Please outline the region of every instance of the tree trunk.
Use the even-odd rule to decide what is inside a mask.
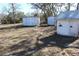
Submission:
[[[70,3],[66,4],[69,5],[67,7],[67,11],[70,11]]]
[[[13,3],[12,2],[12,6],[13,16],[12,17],[13,23],[17,23],[15,21],[15,8]]]
[[[44,10],[44,13],[45,23],[47,23],[47,16]]]
[[[79,10],[79,2],[77,5],[77,10]]]

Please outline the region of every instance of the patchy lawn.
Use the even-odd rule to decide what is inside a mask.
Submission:
[[[29,56],[27,55],[33,56],[37,55],[38,56],[43,56],[41,55],[45,56],[50,55],[48,56],[53,56],[68,55],[79,55],[79,50],[78,48],[74,48],[74,47],[71,48],[63,47],[67,45],[67,46],[72,44],[74,41],[78,40],[78,38],[70,37],[63,36],[55,34],[56,32],[56,30],[54,26],[49,26],[47,27],[22,27],[16,28],[4,29],[0,30],[0,55],[10,55],[8,56],[12,55],[25,56],[23,55]]]

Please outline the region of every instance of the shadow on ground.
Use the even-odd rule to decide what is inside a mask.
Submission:
[[[52,45],[56,44],[54,45],[61,47],[66,47],[66,45],[71,43],[77,39],[77,37],[64,36],[60,35],[59,35],[55,33],[55,34],[48,37],[46,37],[39,40],[41,41],[45,44],[42,44],[46,46],[49,44]]]
[[[38,43],[35,44],[35,47],[31,48],[30,49],[30,45],[29,48],[23,44],[26,44],[28,42],[24,41],[19,43],[21,45],[19,47],[23,46],[21,47],[25,49],[26,50],[16,53],[12,53],[11,55],[24,56],[24,55],[29,56],[31,56],[36,52],[43,48],[50,46],[53,47],[51,46],[56,46],[62,48],[67,48],[67,46],[65,46],[75,41],[77,38],[73,37],[63,36],[55,34],[53,35],[51,35],[51,36],[39,39],[40,42],[42,42],[42,44]],[[15,46],[16,48],[18,47],[16,46]],[[28,44],[30,44],[29,42]],[[28,48],[28,49],[27,50],[27,48]]]

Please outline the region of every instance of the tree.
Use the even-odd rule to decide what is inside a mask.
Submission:
[[[52,15],[55,16],[56,16],[56,12],[55,3],[32,3],[33,8],[38,9],[40,9],[41,10],[46,21],[47,23],[47,17]]]
[[[67,3],[67,11],[70,11],[70,8],[71,4],[69,3]]]
[[[19,22],[18,23],[22,21],[22,17],[24,16],[24,13],[20,11],[19,10],[20,5],[15,3],[9,3],[7,6],[9,7],[3,7],[2,11],[3,10],[2,14],[3,13],[6,14],[1,21],[2,21],[2,24],[6,24],[15,23]]]
[[[70,11],[71,9],[71,7],[75,7],[76,9],[75,5],[76,7],[75,3],[67,3],[65,7],[66,11]]]
[[[16,14],[17,4],[15,3],[10,3],[10,5],[9,3],[12,14],[12,19],[14,23],[16,23],[16,19],[15,18]]]
[[[79,10],[79,3],[77,3],[77,10]]]
[[[25,16],[24,13],[25,12],[17,11],[16,13],[15,20],[16,18],[16,23],[22,22],[22,18]]]

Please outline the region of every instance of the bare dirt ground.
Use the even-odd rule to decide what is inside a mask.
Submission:
[[[1,56],[5,55],[8,56],[6,55],[11,56],[11,55],[14,56],[12,55],[19,56],[48,56],[46,55],[51,56],[63,56],[61,55],[66,56],[64,55],[69,56],[73,55],[76,56],[78,55],[79,57],[79,52],[78,45],[76,49],[76,47],[66,47],[64,46],[69,46],[73,45],[73,44],[77,39],[78,41],[78,38],[70,37],[63,36],[55,34],[56,32],[56,30],[54,26],[49,26],[47,27],[22,27],[18,28],[2,29],[0,31],[0,55],[3,55]]]

